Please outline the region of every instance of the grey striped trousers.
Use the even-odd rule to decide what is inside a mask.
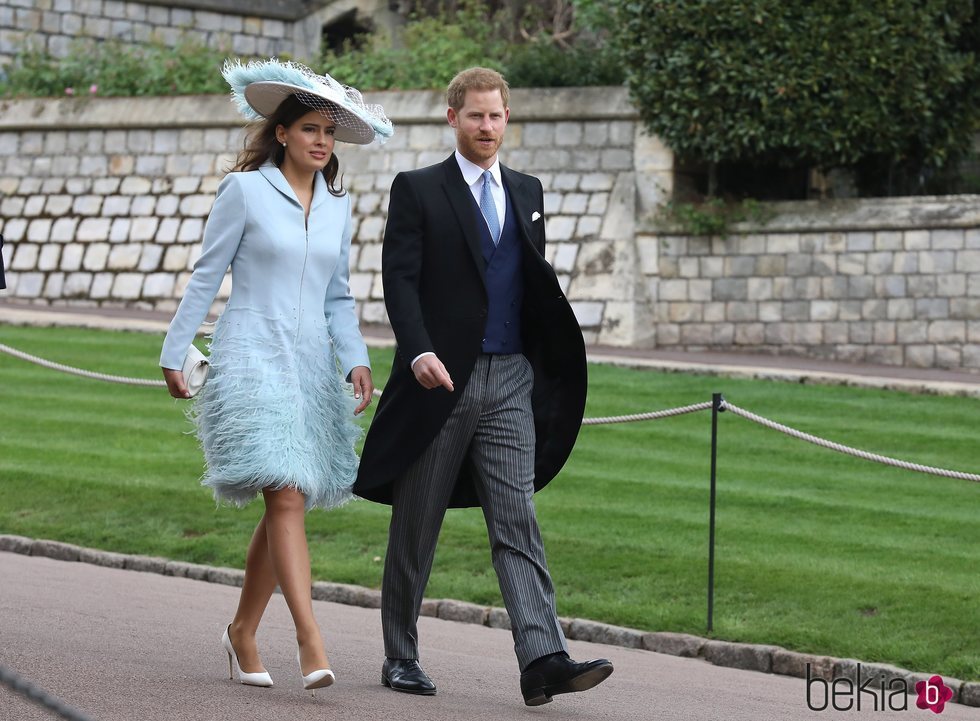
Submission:
[[[568,649],[556,614],[553,587],[533,506],[533,486],[535,435],[531,406],[532,368],[523,354],[480,356],[452,414],[430,446],[396,484],[382,586],[382,620],[386,657],[404,659],[418,659],[417,618],[432,565],[437,539],[458,472],[467,455],[476,468],[477,492],[488,528],[493,562],[502,595],[511,620],[516,654],[521,670],[538,657]]]

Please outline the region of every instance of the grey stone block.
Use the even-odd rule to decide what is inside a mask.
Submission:
[[[209,569],[206,580],[211,583],[216,583],[233,586],[242,587],[244,578],[244,570],[218,567]]]
[[[980,707],[980,682],[966,682],[961,685],[959,696],[959,703],[969,706]]]
[[[803,678],[807,676],[807,666],[811,667],[808,674],[812,677],[817,677],[828,681],[832,679],[834,666],[836,659],[831,657],[806,654],[794,652],[779,648],[772,652],[772,673]]]
[[[592,621],[576,619],[571,622],[569,638],[577,640],[634,648],[642,648],[643,633],[635,630]]]
[[[437,617],[438,613],[439,605],[441,601],[437,599],[423,599],[420,610],[420,616],[433,617]]]
[[[37,540],[31,545],[30,556],[41,556],[64,561],[78,561],[81,548],[76,545],[49,540]]]
[[[497,628],[509,630],[512,628],[509,615],[505,609],[490,607],[487,621],[487,625],[492,628]]]
[[[444,600],[439,603],[437,614],[440,619],[481,625],[485,625],[488,617],[489,611],[487,607],[477,605],[453,600]]]
[[[848,658],[835,660],[833,667],[833,677],[846,679],[854,683],[864,683],[869,679],[873,679],[869,687],[879,687],[881,679],[884,678],[885,684],[890,680],[896,678],[906,680],[911,672],[888,664],[870,663]]]
[[[735,643],[719,641],[707,641],[702,650],[702,656],[711,663],[715,665],[765,672],[772,672],[772,654],[781,649],[775,646]]]
[[[599,627],[604,625],[596,622],[578,619],[572,619],[570,624],[569,631],[566,635],[570,639],[585,641],[591,642],[601,632]]]
[[[642,648],[660,653],[683,657],[698,657],[707,640],[688,634],[664,632],[646,633],[642,638]]]
[[[128,570],[150,573],[164,574],[169,559],[158,557],[135,555],[131,555],[126,558],[124,567]]]
[[[184,566],[185,577],[189,579],[208,582],[208,575],[212,568],[206,565],[187,563]]]
[[[80,562],[103,567],[121,569],[125,568],[125,561],[131,557],[124,554],[87,548],[80,549],[78,561]]]
[[[34,540],[30,538],[16,535],[0,535],[0,551],[16,553],[26,555],[30,555]]]
[[[368,608],[380,608],[381,597],[379,591],[358,586],[347,584],[315,582],[312,589],[314,599]]]
[[[163,575],[177,577],[186,578],[189,564],[184,562],[176,561],[169,561],[164,565]]]

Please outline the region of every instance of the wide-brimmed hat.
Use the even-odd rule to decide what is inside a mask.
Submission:
[[[244,64],[239,61],[226,61],[221,73],[231,87],[233,100],[242,114],[251,121],[271,116],[287,96],[295,95],[298,100],[336,123],[335,138],[339,141],[356,144],[367,144],[375,140],[383,143],[394,134],[392,123],[388,120],[381,105],[365,103],[359,91],[341,84],[327,74],[319,75],[306,66],[292,61],[282,62],[274,58],[269,60],[251,62]]]

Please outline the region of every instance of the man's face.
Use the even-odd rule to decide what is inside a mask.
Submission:
[[[463,106],[458,110],[449,107],[447,114],[448,123],[455,129],[458,149],[462,156],[486,170],[492,166],[503,139],[504,132],[509,118],[509,109],[504,106],[499,89],[489,90],[471,90],[466,92]]]

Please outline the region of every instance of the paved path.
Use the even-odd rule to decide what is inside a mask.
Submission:
[[[575,658],[608,657],[617,666],[612,678],[590,692],[557,697],[552,704],[532,709],[523,706],[509,631],[427,618],[420,619],[423,664],[440,688],[436,697],[416,697],[393,692],[380,686],[381,638],[379,611],[314,601],[339,682],[312,697],[301,689],[294,655],[291,624],[282,596],[274,596],[260,633],[265,663],[277,683],[271,690],[246,687],[228,680],[226,657],[218,644],[224,623],[231,617],[237,601],[238,588],[178,578],[0,552],[0,662],[99,721],[205,721],[312,720],[501,721],[541,719],[623,721],[666,719],[737,721],[795,721],[805,719],[932,719],[936,716],[913,706],[905,712],[815,712],[807,709],[804,680],[713,666],[706,662],[617,647],[570,642]],[[0,721],[50,721],[52,715],[0,686]],[[980,721],[980,709],[948,704],[940,721]]]

